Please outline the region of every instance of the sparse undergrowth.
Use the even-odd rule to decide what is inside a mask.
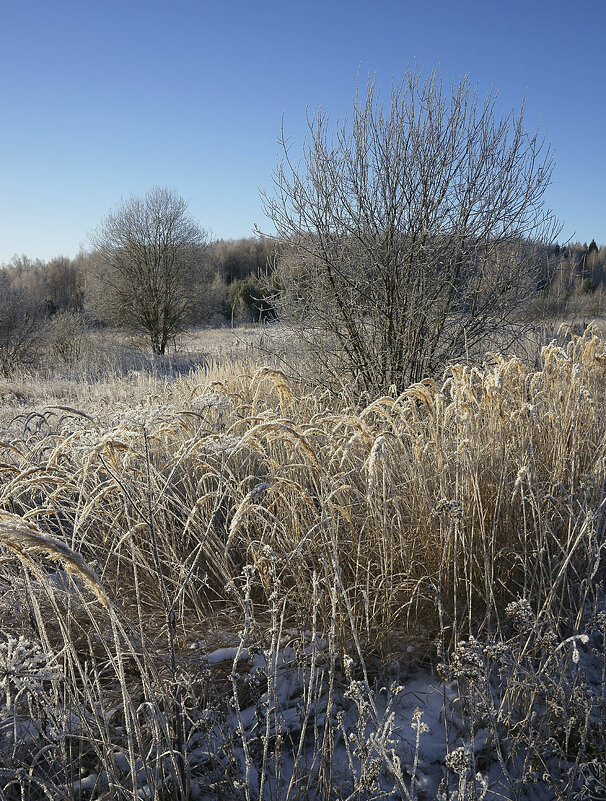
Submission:
[[[200,372],[164,385],[144,402],[82,409],[59,408],[18,418],[4,433],[0,469],[0,615],[0,799],[77,798],[367,799],[394,798],[603,798],[605,791],[606,692],[604,550],[606,341],[590,330],[543,348],[538,371],[513,358],[492,355],[483,367],[451,366],[441,384],[428,380],[359,408],[319,391],[302,390],[275,368],[209,383]]]

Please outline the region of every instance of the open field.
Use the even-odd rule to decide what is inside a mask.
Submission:
[[[270,363],[291,348],[281,330],[267,326],[209,329],[189,332],[180,338],[177,348],[163,358],[150,356],[147,343],[113,331],[88,331],[77,343],[76,353],[67,360],[42,361],[37,369],[18,370],[8,378],[0,378],[0,427],[18,415],[44,409],[54,404],[81,406],[102,415],[109,409],[135,404],[165,391],[164,387],[192,371],[198,371],[210,381],[219,380],[234,373],[254,372],[262,362]]]
[[[75,373],[3,382],[0,512],[0,799],[345,799],[599,799],[606,795],[606,598],[604,591],[606,448],[606,341],[596,329],[544,346],[535,365],[493,353],[483,366],[451,365],[440,382],[429,380],[361,407],[263,363],[264,333],[239,333],[240,344],[225,345],[224,335],[199,335],[188,348],[205,356],[188,371],[116,370],[82,383]]]

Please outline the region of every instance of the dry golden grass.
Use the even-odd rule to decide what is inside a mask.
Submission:
[[[520,595],[540,602],[554,592],[561,572],[586,569],[577,540],[583,539],[583,559],[597,544],[596,521],[604,483],[604,390],[606,375],[606,348],[602,337],[589,331],[562,347],[552,343],[543,349],[541,368],[535,372],[517,359],[493,355],[483,367],[452,366],[441,384],[427,379],[396,397],[382,397],[361,409],[317,392],[302,391],[275,367],[239,375],[233,370],[198,371],[172,382],[141,376],[98,404],[92,415],[57,407],[44,413],[37,431],[30,426],[26,442],[17,434],[4,445],[0,506],[18,511],[48,534],[63,537],[88,560],[95,560],[111,600],[153,629],[158,589],[150,542],[150,515],[157,529],[161,560],[178,608],[182,639],[197,637],[217,610],[231,609],[234,600],[224,589],[248,562],[259,563],[261,550],[270,548],[292,613],[309,607],[308,591],[315,572],[330,583],[336,564],[355,620],[342,608],[339,613],[344,642],[353,625],[369,643],[388,643],[405,630],[437,632],[440,612],[455,631],[479,621],[498,628],[506,604]],[[151,464],[146,466],[144,429],[150,438]],[[327,595],[322,611],[325,627],[331,614]],[[129,394],[146,397],[136,407],[126,401]]]
[[[355,654],[368,692],[370,668],[380,674],[388,659],[402,661],[411,642],[421,657],[430,655],[455,676],[470,634],[492,644],[512,642],[512,614],[529,616],[529,634],[523,633],[491,730],[496,742],[508,743],[512,760],[531,746],[541,754],[532,717],[547,686],[566,700],[570,684],[545,670],[559,670],[562,644],[576,642],[588,609],[597,609],[604,575],[606,456],[606,340],[597,331],[543,347],[538,370],[517,358],[492,354],[482,366],[452,365],[441,381],[428,380],[365,405],[298,382],[274,365],[259,366],[255,358],[195,369],[175,380],[143,373],[86,384],[57,384],[50,403],[6,421],[0,450],[0,605],[17,596],[5,618],[9,631],[30,636],[37,661],[62,670],[37,681],[39,702],[28,696],[30,716],[71,713],[79,723],[77,738],[67,733],[54,740],[42,730],[31,750],[25,737],[0,764],[9,779],[0,788],[18,787],[28,798],[42,797],[47,786],[69,798],[90,797],[73,789],[82,764],[107,775],[91,795],[134,799],[141,773],[155,797],[188,798],[186,729],[195,741],[216,713],[193,654],[222,642],[239,645],[229,678],[222,677],[220,695],[230,692],[237,715],[247,692],[236,669],[245,646],[261,647],[276,669],[265,671],[268,695],[275,679],[281,642],[296,642],[306,677],[305,718],[311,725],[316,702],[331,710],[339,682],[353,680],[345,653]],[[191,762],[191,770],[215,788],[217,770],[224,788],[233,786],[234,766],[226,767],[233,739],[225,732],[219,763]],[[262,791],[271,759],[278,765],[280,745],[269,734],[270,717],[280,712],[267,702],[259,785]],[[318,781],[318,798],[342,792],[318,771],[312,780],[304,764],[304,727],[297,747],[298,781]],[[330,760],[335,739],[327,711],[326,724],[313,723],[318,749]],[[254,740],[240,731],[248,784]],[[50,384],[24,387],[39,402]],[[586,723],[582,742],[601,742]],[[295,798],[295,783],[287,779],[285,797]],[[14,700],[14,720],[23,713]]]
[[[49,363],[42,362],[37,370],[18,370],[9,378],[0,378],[0,429],[17,416],[42,411],[53,405],[65,405],[92,410],[103,418],[107,413],[165,393],[166,389],[179,377],[193,371],[205,373],[209,381],[218,380],[235,373],[254,372],[262,361],[271,362],[271,352],[281,352],[286,348],[284,330],[278,327],[256,326],[193,331],[184,335],[177,350],[162,358],[150,357],[147,342],[130,339],[115,331],[88,331],[79,343],[80,357],[75,362],[67,363],[50,359]]]

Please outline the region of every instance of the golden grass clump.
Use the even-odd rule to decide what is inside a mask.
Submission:
[[[583,759],[603,747],[603,675],[601,699],[583,691],[580,651],[599,635],[606,641],[603,610],[606,474],[606,340],[594,330],[543,347],[537,367],[503,354],[489,354],[483,365],[452,364],[441,379],[432,378],[367,403],[303,384],[275,367],[197,369],[174,381],[137,377],[101,396],[52,397],[52,406],[19,414],[3,431],[0,458],[0,606],[7,632],[0,632],[0,657],[5,659],[6,743],[0,750],[0,796],[47,797],[159,798],[231,797],[238,781],[246,798],[307,799],[364,796],[350,755],[351,779],[331,774],[338,733],[378,769],[396,776],[394,751],[370,751],[397,736],[390,709],[414,653],[460,687],[453,701],[450,686],[444,689],[445,766],[484,728],[512,792],[501,797],[518,797],[546,752],[566,757],[574,782]],[[67,573],[97,600],[86,603],[53,573]],[[410,782],[400,770],[399,797],[417,798],[413,766]],[[283,679],[300,687],[285,705],[276,684]],[[379,715],[388,673],[392,697]],[[292,775],[280,774],[283,756],[292,762]],[[18,731],[27,716],[44,722]],[[44,571],[37,557],[53,563]]]
[[[606,380],[606,346],[602,337],[590,330],[562,346],[553,343],[542,349],[540,369],[532,369],[517,358],[491,354],[483,366],[451,365],[442,382],[427,379],[395,397],[378,398],[364,408],[299,387],[277,368],[260,368],[252,375],[225,375],[218,381],[195,372],[167,386],[137,409],[71,416],[60,432],[43,426],[24,446],[15,439],[4,447],[0,504],[6,510],[18,508],[42,529],[28,541],[51,534],[54,542],[67,536],[87,561],[95,559],[108,596],[151,631],[160,624],[153,612],[161,601],[151,535],[154,531],[167,590],[179,615],[182,641],[192,639],[216,619],[236,625],[239,607],[230,590],[245,565],[267,545],[275,556],[276,574],[293,620],[308,612],[314,572],[327,586],[318,610],[326,628],[332,616],[330,594],[336,564],[348,603],[338,611],[343,640],[355,626],[376,646],[407,631],[436,633],[441,615],[454,632],[476,620],[500,627],[506,605],[519,597],[546,599],[563,564],[580,575],[600,541],[606,424],[602,413]],[[267,593],[261,581],[252,598],[262,610]],[[574,592],[562,579],[561,592]],[[74,555],[72,563],[89,576]]]

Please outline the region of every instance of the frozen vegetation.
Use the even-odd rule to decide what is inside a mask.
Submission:
[[[606,341],[592,329],[545,346],[535,366],[493,353],[482,366],[451,365],[441,381],[426,380],[364,404],[337,398],[271,366],[252,370],[195,371],[175,380],[123,377],[123,385],[42,408],[21,413],[3,425],[0,465],[0,800],[35,799],[386,799],[603,799],[606,795],[606,620],[604,552]]]

